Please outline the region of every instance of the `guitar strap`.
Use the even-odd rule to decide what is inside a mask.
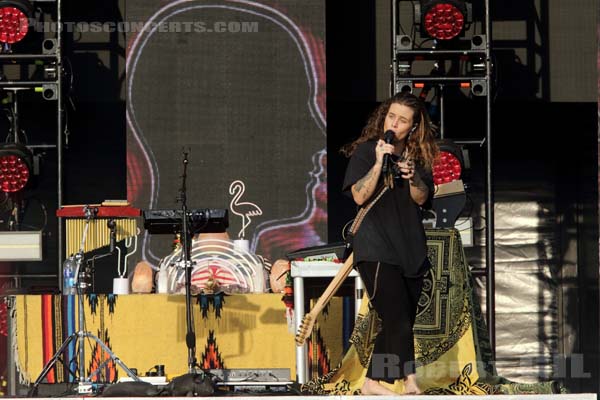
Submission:
[[[344,280],[350,273],[353,267],[352,242],[354,236],[366,215],[373,206],[383,195],[389,188],[385,184],[366,206],[361,207],[349,230],[346,240],[346,246],[343,258],[345,260],[344,264],[337,273],[317,301],[310,313],[304,316],[295,340],[298,346],[304,345],[306,338],[313,326],[316,320],[316,316],[325,306],[341,285]]]
[[[383,185],[379,191],[372,199],[367,205],[361,207],[358,212],[353,222],[350,227],[347,235],[345,238],[346,248],[344,254],[344,259],[346,259],[352,251],[353,241],[354,237],[366,215],[379,199],[386,193],[389,188],[389,185]]]

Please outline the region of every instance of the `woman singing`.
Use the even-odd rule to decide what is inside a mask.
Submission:
[[[342,148],[342,153],[350,158],[344,181],[343,190],[350,195],[358,206],[367,206],[384,185],[389,188],[367,214],[353,240],[355,266],[365,284],[372,305],[382,321],[382,330],[377,337],[365,381],[361,389],[362,394],[397,394],[382,385],[380,381],[391,383],[399,379],[404,379],[404,394],[420,394],[415,372],[415,365],[413,327],[424,275],[431,266],[427,258],[426,239],[422,222],[421,209],[433,193],[432,165],[439,151],[435,142],[432,124],[423,103],[414,95],[407,93],[399,93],[380,105],[373,113],[358,139]],[[384,162],[388,164],[383,174]]]

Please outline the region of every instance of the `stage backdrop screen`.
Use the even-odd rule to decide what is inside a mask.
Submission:
[[[128,138],[127,147],[128,179],[128,201],[142,209],[174,209],[182,207],[177,201],[183,184],[183,152],[189,152],[186,174],[187,206],[191,209],[229,209],[230,219],[229,235],[233,239],[243,236],[250,241],[250,250],[273,261],[290,251],[327,242],[326,171],[324,0],[283,1],[203,0],[131,0],[126,3],[126,27],[128,32],[126,89]],[[144,234],[141,245],[144,258],[154,265],[172,249],[172,236]]]

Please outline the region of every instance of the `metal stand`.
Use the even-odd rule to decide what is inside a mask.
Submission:
[[[211,229],[226,229],[228,225],[228,213],[226,209],[187,209],[187,193],[186,183],[187,177],[188,153],[183,151],[183,165],[182,184],[176,201],[181,203],[181,210],[147,210],[143,211],[144,227],[152,234],[180,234],[181,249],[183,257],[176,262],[178,266],[178,278],[181,271],[179,265],[183,265],[183,271],[185,275],[186,332],[185,340],[188,352],[188,372],[192,375],[196,375],[204,372],[196,359],[196,336],[194,328],[193,312],[191,298],[191,284],[192,270],[194,263],[191,259],[192,236],[198,233],[211,231]],[[194,376],[188,379],[195,379]]]
[[[136,374],[129,369],[99,338],[91,333],[80,330],[70,335],[63,343],[59,349],[44,367],[40,375],[33,384],[28,393],[28,397],[32,397],[37,396],[38,386],[50,371],[56,362],[60,360],[62,354],[73,340],[78,339],[80,355],[80,359],[84,358],[84,345],[83,343],[85,338],[90,338],[100,345],[103,350],[109,355],[110,359],[127,372],[128,375],[136,381],[140,381]],[[78,385],[78,394],[91,394],[93,391],[92,378],[98,374],[100,370],[109,360],[105,360],[95,371],[92,371],[88,377],[82,378],[85,374],[85,366],[80,360],[79,365],[79,375],[80,379]]]
[[[20,136],[21,132],[20,125],[18,95],[20,91],[30,90],[33,88],[25,87],[10,87],[8,88],[4,88],[5,91],[12,92],[11,128],[10,129],[11,143],[20,144]],[[13,204],[13,211],[8,221],[8,231],[20,231],[23,211],[23,197],[21,192],[19,192],[10,194],[10,198]],[[30,172],[33,177],[34,171],[32,170]],[[32,160],[32,167],[33,169],[33,158]]]
[[[187,207],[186,180],[187,177],[188,153],[183,151],[183,163],[182,186],[178,200],[182,203],[182,220],[181,239],[185,276],[186,319],[186,343],[188,350],[188,373],[194,373],[197,365],[196,355],[196,338],[195,334],[191,302],[191,278],[192,272],[191,249],[192,236],[190,232]]]
[[[79,253],[75,255],[76,265],[75,282],[76,282],[78,305],[78,331],[73,333],[64,341],[59,349],[45,365],[42,371],[28,392],[28,397],[33,397],[37,395],[39,385],[58,361],[64,362],[61,357],[63,353],[72,342],[77,340],[79,353],[78,374],[69,368],[69,372],[74,376],[79,378],[77,392],[79,394],[89,394],[93,392],[92,378],[96,376],[105,365],[111,360],[120,367],[135,381],[140,381],[136,374],[121,361],[102,340],[90,332],[84,331],[85,321],[85,317],[83,303],[83,290],[88,284],[81,280],[79,272],[83,263],[85,242],[90,220],[94,217],[95,211],[87,206],[84,206],[84,212],[87,221],[84,230]],[[109,355],[109,359],[101,363],[96,370],[92,371],[89,376],[85,377],[85,338],[90,338],[95,342]]]

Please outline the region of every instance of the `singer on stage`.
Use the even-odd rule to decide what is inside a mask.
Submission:
[[[395,380],[403,379],[405,394],[420,394],[415,372],[413,327],[424,275],[430,267],[426,254],[426,239],[422,221],[421,208],[433,194],[432,164],[439,151],[435,142],[432,124],[423,103],[412,94],[398,93],[380,105],[372,114],[358,139],[342,148],[342,153],[350,158],[345,177],[343,190],[350,195],[358,206],[367,206],[385,184],[389,189],[374,204],[366,216],[353,240],[355,266],[365,284],[371,303],[382,321],[382,330],[377,337],[373,353],[364,384],[361,389],[362,394],[396,394],[379,382],[384,381],[393,384]]]

